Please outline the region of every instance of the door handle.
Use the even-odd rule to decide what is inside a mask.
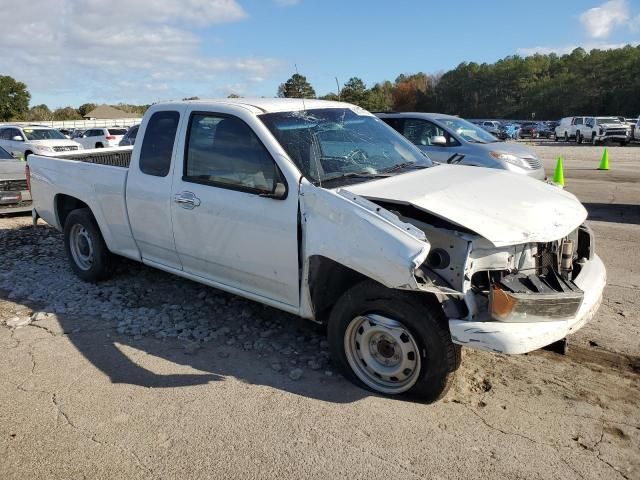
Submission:
[[[199,198],[195,196],[192,192],[182,192],[175,195],[174,198],[174,202],[180,204],[181,207],[190,210],[196,207],[200,206],[201,202]]]

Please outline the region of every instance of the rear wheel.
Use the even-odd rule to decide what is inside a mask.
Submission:
[[[65,222],[64,231],[65,250],[71,267],[75,274],[85,281],[94,282],[108,278],[112,275],[115,265],[115,257],[107,248],[99,228],[91,212],[88,208],[73,210],[68,216]]]
[[[568,143],[569,141],[569,137],[567,132],[565,130],[564,137],[564,141]]]
[[[598,142],[596,138],[596,134],[594,133],[593,132],[591,142],[594,146],[598,145]]]
[[[375,392],[392,396],[406,394],[413,395],[429,402],[439,399],[446,393],[453,381],[454,373],[460,362],[460,347],[452,343],[446,320],[439,308],[404,292],[387,288],[373,281],[364,281],[348,290],[337,302],[331,313],[328,329],[329,344],[334,361],[351,381]]]
[[[575,140],[577,144],[581,144],[582,142],[582,137],[579,131],[577,131],[576,134],[576,140]]]
[[[96,143],[95,147],[96,149],[99,148],[104,148],[104,145],[101,143]]]
[[[25,162],[30,154],[31,155],[33,152],[28,150],[26,152],[25,150],[24,157]]]

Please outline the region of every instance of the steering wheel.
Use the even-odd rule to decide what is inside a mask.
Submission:
[[[368,159],[368,156],[366,152],[360,148],[357,148],[353,150],[346,156],[346,160],[354,163],[361,164],[365,163]]]

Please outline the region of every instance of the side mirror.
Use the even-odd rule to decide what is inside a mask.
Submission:
[[[12,136],[12,141],[24,141],[24,140],[21,136],[17,136],[17,135],[13,137]]]
[[[275,185],[273,192],[269,193],[260,194],[261,197],[269,198],[277,200],[282,200],[286,199],[287,195],[287,189],[284,183],[278,182]]]
[[[445,146],[447,145],[447,141],[446,137],[442,136],[432,136],[430,140],[432,145],[441,146]]]

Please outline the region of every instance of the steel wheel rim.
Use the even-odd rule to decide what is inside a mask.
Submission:
[[[400,394],[407,391],[417,382],[421,369],[421,358],[417,342],[411,332],[399,321],[376,314],[369,314],[353,318],[347,327],[344,338],[344,348],[348,363],[358,378],[366,385],[374,390],[387,394]]]
[[[70,249],[71,255],[76,265],[81,269],[85,271],[89,270],[93,263],[93,247],[91,237],[85,227],[79,224],[74,224],[71,229],[69,238],[70,242]]]

